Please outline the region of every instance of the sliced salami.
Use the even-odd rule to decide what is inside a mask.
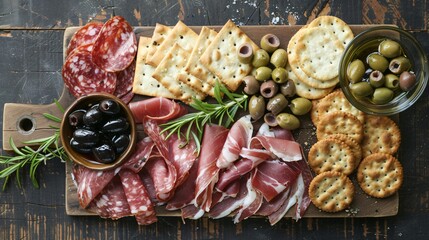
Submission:
[[[67,56],[75,49],[80,46],[94,43],[97,38],[100,31],[103,25],[103,23],[97,22],[91,22],[80,28],[72,37],[68,45],[66,53]]]
[[[121,98],[127,95],[131,92],[133,85],[134,75],[136,63],[133,60],[132,64],[125,69],[117,73],[117,83],[116,88],[114,94],[116,97]]]
[[[148,192],[143,184],[142,180],[140,179],[139,175],[131,171],[123,170],[119,172],[119,174],[121,181],[128,203],[130,207],[131,214],[136,216],[139,224],[147,225],[152,223],[157,220],[155,211]]]
[[[115,16],[107,21],[103,26],[96,41],[94,43],[94,47],[92,55],[97,66],[109,72],[118,72],[127,68],[133,61],[137,52],[137,40],[132,27],[123,17]]]
[[[93,49],[93,44],[81,46],[74,50],[67,58],[62,70],[62,76],[66,86],[75,97],[80,97],[95,92],[104,92],[112,94],[114,93],[116,86],[116,74],[104,71],[104,70],[96,66],[92,58],[91,52]]]

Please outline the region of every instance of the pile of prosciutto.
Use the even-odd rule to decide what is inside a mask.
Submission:
[[[135,121],[142,124],[146,135],[137,145],[134,154],[120,167],[106,171],[99,171],[88,169],[79,165],[74,165],[72,175],[77,187],[77,193],[81,207],[93,211],[103,218],[118,219],[127,216],[134,216],[140,226],[157,222],[157,205],[171,211],[180,210],[183,219],[198,219],[205,215],[211,218],[217,218],[232,216],[235,224],[253,215],[267,216],[271,225],[281,220],[290,209],[294,206],[294,218],[298,220],[302,217],[310,203],[308,192],[308,186],[312,178],[312,174],[303,156],[301,146],[293,138],[289,131],[281,129],[271,129],[266,125],[262,125],[259,129],[255,130],[248,115],[237,120],[230,129],[206,123],[199,156],[195,142],[184,143],[184,138],[174,134],[167,138],[160,125],[185,114],[187,110],[182,105],[164,98],[152,98],[128,104],[134,115]]]

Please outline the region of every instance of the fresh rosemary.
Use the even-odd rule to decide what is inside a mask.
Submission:
[[[21,178],[20,173],[23,168],[29,165],[29,175],[34,187],[39,188],[39,184],[37,180],[36,173],[38,166],[42,163],[46,164],[47,161],[56,158],[66,161],[68,157],[63,148],[59,143],[60,139],[60,132],[58,127],[50,126],[51,128],[55,129],[55,133],[51,136],[24,142],[24,144],[32,144],[40,146],[36,150],[28,146],[17,148],[12,138],[9,139],[10,145],[13,150],[14,154],[13,156],[0,155],[0,163],[3,167],[0,172],[0,178],[4,179],[3,190],[6,188],[8,181],[13,174],[16,176],[18,185],[21,189]],[[50,114],[45,113],[43,116],[52,121],[60,123],[61,119]],[[63,112],[65,111],[56,100],[55,102],[58,108]]]
[[[192,137],[195,141],[198,154],[200,153],[201,142],[204,130],[204,124],[215,122],[217,119],[217,124],[226,127],[228,127],[234,120],[235,115],[240,108],[246,111],[247,107],[247,102],[248,96],[245,94],[232,93],[223,85],[216,81],[214,88],[214,96],[217,102],[218,103],[212,103],[204,102],[195,98],[193,99],[194,101],[189,105],[197,111],[193,112],[184,115],[174,120],[161,125],[163,129],[161,133],[168,132],[167,138],[171,136],[172,134],[177,133],[179,137],[183,136],[188,144]],[[227,99],[224,101],[223,97],[224,95]]]

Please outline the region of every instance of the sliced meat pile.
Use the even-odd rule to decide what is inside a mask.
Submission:
[[[67,56],[62,69],[62,75],[65,85],[76,98],[95,92],[103,92],[113,94],[118,97],[126,103],[130,102],[133,97],[132,89],[135,67],[135,58],[137,50],[137,42],[136,37],[130,24],[123,18],[119,16],[115,16],[110,19],[104,24],[96,22],[89,23],[79,29],[73,36],[70,41],[66,51]]]
[[[166,138],[166,133],[161,133],[161,124],[185,114],[187,109],[177,103],[164,98],[153,98],[129,104],[136,121],[142,124],[147,137],[140,141],[134,154],[124,165],[109,171],[100,171],[90,170],[78,165],[74,167],[73,176],[78,188],[78,196],[81,207],[94,211],[102,217],[116,219],[127,216],[134,216],[139,224],[146,225],[157,221],[155,206],[163,205],[167,210],[181,210],[182,218],[197,219],[205,215],[214,218],[233,216],[234,222],[237,223],[253,215],[267,216],[271,224],[277,223],[295,205],[294,219],[298,219],[302,217],[310,203],[307,190],[312,177],[311,172],[303,158],[301,146],[294,141],[290,131],[279,129],[271,129],[264,124],[253,137],[253,127],[249,116],[242,117],[229,130],[221,126],[206,124],[202,142],[200,156],[197,156],[195,143],[191,142],[185,145],[174,133],[170,138]]]

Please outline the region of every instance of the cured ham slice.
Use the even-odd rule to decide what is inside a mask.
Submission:
[[[200,218],[204,215],[205,211],[199,208],[194,205],[188,205],[182,208],[181,207],[181,212],[182,220],[187,219],[193,219],[195,220]]]
[[[253,149],[243,148],[240,154],[245,157],[237,161],[230,167],[224,171],[219,174],[219,179],[216,185],[216,189],[219,191],[224,191],[226,187],[241,176],[249,172],[261,163],[269,159],[273,159],[273,155],[269,152],[265,150],[259,149]]]
[[[145,119],[150,119],[154,120],[158,123],[164,123],[164,122],[178,117],[184,115],[187,111],[185,107],[177,103],[166,98],[159,97],[155,98],[151,98],[146,100],[132,102],[128,105],[130,109],[133,114],[136,123],[141,123]]]
[[[122,168],[131,170],[136,173],[140,172],[141,170],[144,166],[147,160],[150,156],[152,152],[154,147],[154,142],[149,138],[147,137],[142,140],[137,142],[136,147],[132,156],[123,164]]]
[[[253,133],[253,126],[250,120],[251,120],[250,115],[246,115],[238,120],[238,121],[234,123],[230,130],[227,138],[216,164],[218,168],[226,168],[230,166],[234,162],[239,159],[240,150],[244,147],[248,147],[251,138]]]
[[[286,201],[289,197],[290,191],[291,188],[289,188],[279,194],[273,199],[269,202],[264,199],[263,202],[261,206],[256,213],[256,215],[264,216],[268,216],[272,214],[278,210]]]
[[[171,197],[173,188],[174,188],[177,176],[176,170],[174,166],[169,161],[165,161],[163,158],[158,156],[159,157],[153,157],[146,163],[145,167],[150,175],[154,184],[154,187],[156,191],[156,196],[159,201],[164,202],[168,200]]]
[[[277,138],[287,140],[294,141],[294,138],[292,132],[286,129],[284,129],[280,127],[275,127],[271,128],[270,126],[265,123],[264,122],[258,130],[257,136],[264,136]]]
[[[246,186],[247,190],[247,194],[245,198],[243,199],[243,203],[239,210],[237,212],[234,218],[234,223],[238,223],[245,219],[246,219],[255,214],[261,206],[263,201],[263,196],[259,192],[254,189],[251,183],[251,178],[248,179]]]
[[[216,162],[222,149],[222,147],[228,135],[228,129],[221,126],[215,125],[206,125],[204,131],[205,133],[203,137],[202,142],[200,157],[198,167],[198,174],[195,181],[196,182],[195,195],[195,201],[196,205],[208,212],[210,209],[211,204],[214,185],[218,179],[219,168],[216,166]]]
[[[150,224],[157,221],[156,214],[148,193],[143,183],[138,174],[127,170],[122,170],[119,174],[124,191],[128,204],[130,207],[130,211],[132,215],[136,216],[138,224],[145,225]]]
[[[253,187],[262,193],[265,199],[269,202],[293,183],[300,173],[300,171],[296,169],[290,167],[285,163],[276,160],[274,161],[267,161],[261,164],[257,167],[255,172],[252,178],[252,183]]]
[[[300,144],[294,141],[264,136],[256,136],[250,140],[250,148],[264,149],[270,152],[285,162],[298,161],[302,159],[301,148]]]

